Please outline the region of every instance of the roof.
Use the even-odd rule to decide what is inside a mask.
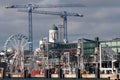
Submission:
[[[57,25],[56,27],[54,23],[53,26],[49,29],[52,30],[58,30]]]

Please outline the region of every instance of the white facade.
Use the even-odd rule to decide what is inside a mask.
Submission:
[[[49,42],[55,43],[58,42],[58,30],[49,30]]]
[[[49,42],[53,43],[57,43],[58,41],[58,30],[57,25],[56,27],[54,23],[53,26],[50,28],[49,33]]]

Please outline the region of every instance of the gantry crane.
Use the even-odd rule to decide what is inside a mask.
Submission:
[[[84,5],[78,4],[63,4],[49,5],[38,5],[28,4],[26,5],[14,5],[6,7],[7,8],[28,8],[28,14],[29,28],[29,42],[31,42],[31,44],[29,44],[29,49],[32,53],[33,49],[33,38],[32,25],[32,15],[33,9],[38,8],[50,8],[63,7],[84,7]],[[67,22],[67,16],[66,18],[67,14],[66,11],[64,15],[66,16],[64,16],[65,18],[64,19],[66,24]]]
[[[83,15],[82,14],[74,13],[70,13],[66,11],[61,12],[47,11],[43,11],[33,10],[32,13],[44,14],[53,15],[60,15],[61,17],[62,19],[63,17],[63,23],[64,33],[64,37],[65,43],[68,42],[67,28],[67,16],[74,16],[79,17],[83,17]],[[26,10],[18,10],[21,12],[29,12]]]

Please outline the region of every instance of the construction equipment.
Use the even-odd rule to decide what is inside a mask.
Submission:
[[[33,10],[32,13],[44,14],[53,15],[59,15],[62,19],[63,17],[63,25],[64,31],[64,35],[63,39],[64,37],[64,42],[67,43],[68,41],[67,28],[67,16],[74,16],[79,17],[83,17],[83,15],[82,14],[74,13],[70,13],[66,11],[61,12],[47,11],[43,11]],[[29,12],[26,10],[18,10],[21,12]]]
[[[29,44],[29,49],[32,53],[33,49],[33,39],[32,24],[32,15],[33,9],[40,8],[50,8],[63,7],[84,7],[84,5],[78,4],[63,4],[49,5],[38,5],[29,4],[25,5],[12,5],[5,8],[27,8],[28,9],[28,13],[29,27],[29,42],[31,42],[32,44]],[[65,14],[66,16],[66,13]],[[65,18],[66,18],[66,17],[65,16]],[[65,19],[65,21],[66,21],[66,20]]]

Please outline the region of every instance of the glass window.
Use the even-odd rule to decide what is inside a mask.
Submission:
[[[105,47],[106,43],[104,42],[99,44],[103,45],[101,46],[104,47]]]
[[[85,55],[90,55],[94,53],[94,50],[92,49],[88,49],[84,50],[84,52]]]
[[[118,40],[117,45],[120,46],[120,41],[119,42]]]
[[[105,43],[109,46],[112,46],[112,42],[107,42]]]
[[[112,41],[112,46],[116,46],[116,41],[114,41],[113,43]]]
[[[120,53],[120,48],[118,48],[118,53]]]

